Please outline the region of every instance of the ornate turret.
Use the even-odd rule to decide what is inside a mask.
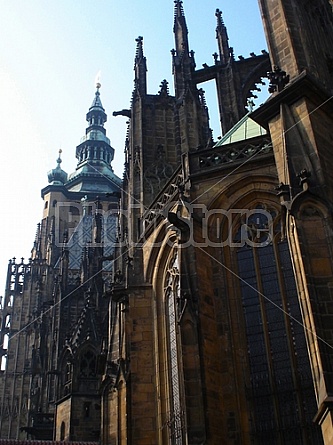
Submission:
[[[67,173],[63,170],[61,169],[60,165],[62,161],[61,156],[62,151],[60,148],[59,152],[59,156],[57,160],[57,164],[56,168],[53,169],[48,172],[48,182],[53,185],[62,185],[66,183],[67,179]]]
[[[86,119],[89,125],[86,129],[86,133],[82,138],[80,143],[76,148],[76,157],[78,160],[76,171],[70,175],[66,186],[71,191],[76,191],[95,192],[104,188],[106,192],[117,191],[121,180],[114,174],[111,164],[114,154],[114,149],[111,147],[109,138],[107,138],[104,124],[107,120],[107,116],[101,102],[100,95],[100,91],[101,84],[97,80],[95,96],[87,114]],[[105,188],[101,183],[101,177],[104,178]],[[98,186],[95,180],[98,176]]]
[[[135,91],[139,92],[140,96],[144,97],[147,92],[147,88],[146,73],[147,71],[146,58],[143,53],[143,37],[139,36],[136,40],[137,44],[134,69],[135,71]]]
[[[107,116],[101,102],[99,90],[102,84],[98,81],[96,83],[96,92],[91,106],[86,116],[86,120],[89,122],[89,126],[86,131],[86,135],[91,131],[92,127],[102,127],[107,120]],[[103,132],[105,135],[105,130],[103,127]]]
[[[173,62],[173,70],[175,78],[175,87],[176,97],[179,98],[186,92],[188,86],[192,79],[192,75],[195,69],[194,51],[189,51],[188,32],[184,12],[181,0],[175,0],[175,7],[174,29],[175,41],[175,48],[177,49],[172,50]]]
[[[183,7],[181,0],[175,0],[175,12],[174,29],[176,48],[177,54],[179,55],[183,52],[189,53],[188,35],[188,31]]]
[[[217,24],[216,33],[216,37],[218,41],[219,52],[220,62],[221,64],[225,64],[229,62],[231,57],[231,53],[229,45],[229,41],[226,27],[223,20],[222,16],[222,12],[218,9],[216,9]]]
[[[96,84],[96,91],[94,99],[90,108],[86,116],[86,119],[89,124],[86,130],[86,134],[82,137],[80,145],[76,148],[76,156],[78,160],[78,168],[83,162],[84,164],[87,160],[94,161],[103,161],[109,164],[113,160],[114,150],[110,145],[110,141],[106,136],[106,131],[103,124],[107,121],[107,116],[101,102],[99,88],[100,90],[101,85],[98,81]],[[98,142],[98,146],[103,150],[96,150],[94,141]]]

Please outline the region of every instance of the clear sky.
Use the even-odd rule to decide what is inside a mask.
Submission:
[[[170,51],[174,46],[173,30],[174,0],[18,0],[12,1],[0,0],[1,9],[0,22],[0,120],[2,163],[0,178],[1,206],[0,232],[1,236],[0,261],[0,296],[4,293],[7,266],[9,258],[29,258],[38,222],[41,218],[43,206],[39,191],[47,185],[47,171],[55,167],[59,149],[62,149],[62,168],[69,174],[76,168],[75,149],[84,133],[86,126],[85,116],[94,98],[96,73],[101,72],[101,100],[108,116],[107,133],[115,150],[114,170],[121,178],[123,170],[123,153],[126,130],[126,118],[112,116],[113,111],[129,107],[133,84],[133,65],[135,53],[135,37],[144,36],[144,50],[148,67],[148,93],[158,93],[161,80],[168,79],[171,93],[173,89]],[[215,34],[216,23],[215,10],[220,7],[228,32],[230,46],[234,47],[235,55],[249,56],[250,52],[260,53],[266,47],[257,0],[183,0],[189,35],[190,48],[195,51],[197,66],[213,63],[212,55],[217,49]],[[205,86],[215,140],[220,133],[215,102],[211,86]]]

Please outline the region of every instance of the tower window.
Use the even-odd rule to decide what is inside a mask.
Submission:
[[[7,314],[5,318],[5,328],[10,328],[11,326],[11,315],[9,314]]]
[[[76,206],[72,206],[72,204],[69,208],[69,212],[70,212],[72,216],[78,216],[80,215],[80,211],[78,207]]]
[[[11,294],[8,300],[7,306],[9,307],[13,307],[14,298],[15,297]]]
[[[67,356],[63,365],[63,372],[62,376],[63,382],[62,389],[63,387],[63,395],[65,395],[70,394],[72,389],[73,369],[73,365],[69,357]]]
[[[3,355],[1,358],[1,365],[0,369],[1,371],[5,371],[6,370],[7,360],[7,355]]]
[[[9,335],[8,333],[4,335],[2,348],[5,350],[9,349],[8,348],[9,340]]]
[[[96,376],[96,357],[94,353],[89,350],[83,354],[81,358],[80,365],[80,377],[87,378]]]

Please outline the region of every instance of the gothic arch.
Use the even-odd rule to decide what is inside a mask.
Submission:
[[[74,359],[71,351],[69,348],[65,348],[61,356],[60,360],[60,364],[61,374],[59,383],[61,384],[59,389],[62,397],[69,395],[72,391],[73,387],[74,371]]]
[[[270,431],[271,426],[275,425],[281,440],[287,439],[299,443],[303,441],[316,410],[312,379],[296,285],[287,241],[281,239],[281,208],[274,190],[266,186],[262,187],[259,183],[254,183],[251,191],[244,180],[245,194],[241,186],[232,196],[227,189],[214,202],[214,207],[223,206],[224,196],[228,198],[226,209],[244,209],[245,217],[241,213],[237,214],[230,225],[226,217],[221,226],[221,236],[223,242],[227,233],[229,237],[220,249],[220,256],[216,255],[221,266],[220,271],[225,284],[225,304],[229,305],[231,342],[238,353],[232,360],[239,361],[239,368],[243,365],[244,371],[242,378],[236,377],[235,384],[253,416],[250,424],[255,440],[259,442],[275,440]],[[311,394],[308,410],[304,410],[303,392],[305,387]],[[271,236],[262,242],[261,229],[269,228]],[[250,217],[245,213],[250,210]],[[308,426],[300,428],[300,424]]]
[[[332,220],[332,212],[331,205],[327,202],[321,198],[314,195],[310,191],[305,191],[298,194],[292,201],[291,206],[290,213],[295,216],[296,219],[302,219],[303,216],[308,216],[316,214],[322,218]]]
[[[97,353],[94,347],[90,344],[86,343],[80,349],[77,353],[78,371],[78,379],[88,379],[96,377],[97,369]]]
[[[275,190],[276,184],[276,178],[273,176],[255,175],[255,176],[250,175],[239,180],[235,179],[231,184],[229,183],[213,197],[207,206],[207,216],[203,221],[203,232],[207,238],[206,242],[213,247],[223,246],[227,244],[230,238],[232,239],[235,234],[235,228],[241,220],[245,225],[247,219],[251,218],[256,209],[262,208],[262,213],[266,215],[267,222],[271,221],[270,214],[274,216],[280,212],[281,206]]]
[[[239,208],[243,208],[250,202],[255,199],[255,194],[259,194],[264,198],[264,194],[272,201],[278,202],[278,199],[276,195],[277,177],[272,175],[256,175],[253,174],[244,176],[240,179],[236,175],[232,182],[223,181],[219,184],[220,188],[213,197],[207,204],[207,209],[222,208],[227,209],[236,207],[236,205],[244,207],[237,207]]]
[[[164,220],[159,223],[159,224],[152,235],[150,235],[147,241],[150,246],[149,255],[146,266],[145,271],[145,281],[151,283],[155,282],[154,277],[156,273],[157,266],[156,265],[161,263],[162,259],[165,254],[165,250],[167,247],[167,250],[176,242],[175,233],[171,231],[168,235],[168,223]]]
[[[66,426],[64,421],[61,422],[60,431],[60,441],[64,441],[65,440],[65,436]]]
[[[247,77],[243,79],[242,97],[244,106],[247,106],[247,100],[252,98],[251,91],[256,90],[256,84],[260,84],[263,78],[267,78],[267,72],[271,70],[271,65],[270,60],[267,56],[267,58],[263,60],[260,64],[256,64],[253,70],[251,70]]]
[[[158,431],[159,443],[168,443],[183,434],[184,415],[183,402],[182,371],[180,345],[180,332],[177,320],[177,300],[180,294],[180,289],[177,240],[174,232],[170,237],[165,238],[156,259],[156,265],[153,276],[153,285],[155,297],[155,328],[156,334],[155,353],[157,358],[156,363],[156,375],[158,391]],[[173,443],[183,443],[174,441]]]

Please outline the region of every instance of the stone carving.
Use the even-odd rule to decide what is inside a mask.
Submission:
[[[152,195],[157,194],[163,188],[167,181],[172,175],[174,170],[172,165],[166,161],[166,156],[165,151],[163,145],[158,145],[156,153],[156,159],[154,163],[146,169],[144,176],[145,184],[145,191]]]
[[[289,83],[290,77],[291,76],[287,75],[285,71],[281,70],[281,68],[277,66],[274,66],[274,70],[267,73],[267,76],[270,81],[269,87],[268,90],[270,93],[281,92],[288,83]]]

